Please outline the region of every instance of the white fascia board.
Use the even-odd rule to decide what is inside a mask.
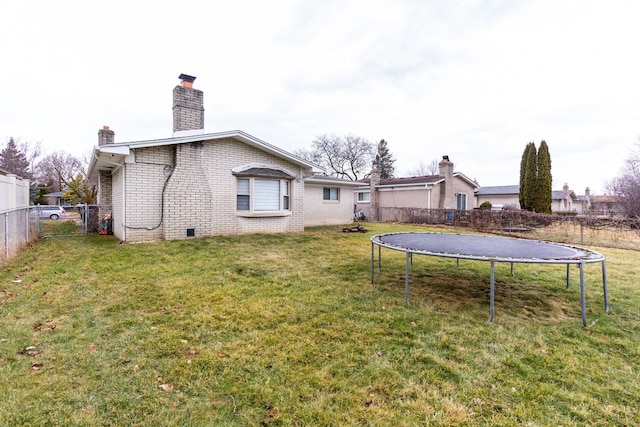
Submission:
[[[121,155],[128,156],[130,153],[130,148],[128,145],[118,146],[114,146],[111,144],[107,144],[109,145],[105,145],[98,147],[98,149],[99,153],[103,153]]]
[[[462,173],[458,172],[456,172],[452,175],[455,177],[458,177],[468,182],[468,183],[476,188],[480,188],[480,185]]]
[[[401,184],[399,185],[378,186],[378,191],[392,191],[399,190],[397,191],[404,190],[421,190],[431,188],[431,185],[427,184]]]

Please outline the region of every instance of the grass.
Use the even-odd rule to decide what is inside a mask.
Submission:
[[[577,276],[569,289],[564,288],[564,266],[518,265],[513,278],[507,265],[496,266],[496,320],[488,324],[488,264],[463,261],[414,256],[409,306],[404,304],[404,254],[384,251],[384,271],[370,285],[371,234],[423,228],[368,223],[369,233],[340,233],[337,228],[314,228],[302,234],[257,235],[124,245],[106,236],[43,239],[0,270],[0,425],[120,426],[280,425],[320,426],[339,425],[636,425],[640,423],[640,334],[639,251],[593,248],[607,256],[611,314],[604,316],[599,268],[592,264],[586,270],[589,327],[582,327]]]

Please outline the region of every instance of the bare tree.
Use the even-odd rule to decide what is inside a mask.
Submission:
[[[77,158],[63,151],[58,151],[44,157],[38,164],[36,168],[38,182],[50,187],[50,191],[61,191],[70,184],[79,173],[84,174],[82,162]]]
[[[41,142],[30,143],[25,141],[19,143],[20,150],[24,153],[27,160],[29,164],[29,168],[32,173],[35,173],[37,163],[42,153],[41,146]]]
[[[631,218],[640,219],[640,144],[638,144],[636,150],[631,153],[630,157],[626,160],[624,165],[618,176],[607,182],[606,189],[609,194],[617,196],[618,200],[618,205],[620,209],[626,216]]]
[[[325,134],[317,137],[312,143],[312,150],[298,150],[295,154],[307,160],[318,164],[326,169],[328,174],[337,177],[349,179],[354,181],[365,177],[370,171],[375,151],[375,145],[361,137],[353,135],[338,136]]]
[[[416,176],[439,175],[439,162],[437,158],[431,160],[427,165],[422,160],[418,166],[408,171],[408,174],[412,176]]]

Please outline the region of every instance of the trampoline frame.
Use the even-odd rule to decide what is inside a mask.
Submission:
[[[511,276],[514,275],[514,263],[541,264],[566,264],[566,289],[570,284],[570,265],[578,265],[580,272],[580,299],[583,325],[587,327],[585,282],[584,275],[584,268],[586,264],[601,262],[605,313],[609,313],[608,293],[606,275],[606,257],[594,251],[580,247],[559,243],[506,237],[486,236],[494,239],[523,240],[529,242],[534,242],[546,245],[551,245],[569,248],[583,252],[585,256],[561,259],[557,258],[521,258],[467,254],[456,254],[444,252],[438,252],[396,245],[384,241],[384,237],[394,235],[408,234],[413,235],[444,235],[451,234],[457,236],[472,236],[477,237],[481,235],[426,232],[395,232],[375,235],[371,237],[371,283],[375,284],[375,247],[378,246],[378,273],[382,272],[382,265],[381,248],[385,248],[405,253],[405,302],[409,304],[409,275],[413,254],[451,258],[455,258],[458,266],[461,259],[490,262],[490,316],[487,322],[492,322],[494,318],[495,306],[495,263],[511,263]]]

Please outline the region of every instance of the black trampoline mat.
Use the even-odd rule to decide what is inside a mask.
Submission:
[[[407,232],[405,233],[394,233],[375,236],[382,244],[392,246],[400,250],[409,252],[416,251],[452,256],[458,255],[475,258],[509,258],[525,260],[552,260],[556,261],[585,259],[591,256],[593,252],[578,248],[551,242],[502,237],[464,234],[416,232]]]

